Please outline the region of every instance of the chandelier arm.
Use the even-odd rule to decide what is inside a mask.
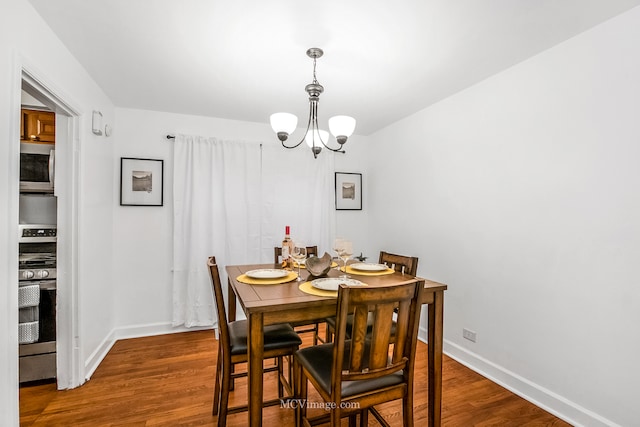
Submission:
[[[317,96],[314,98],[310,98],[310,108],[309,121],[308,128],[306,134],[309,132],[309,126],[311,129],[311,149],[315,159],[320,152],[322,148],[319,144],[317,146],[315,139],[317,133],[318,138],[323,145],[320,134],[317,121],[317,108],[318,98]]]
[[[328,140],[326,144],[322,139],[322,137],[318,131],[318,138],[323,147],[333,152],[345,153],[345,152],[341,145],[341,147],[337,149],[330,147],[328,144]],[[317,104],[316,104],[314,112],[314,119],[315,129],[319,129],[318,123],[317,110]]]
[[[313,104],[315,103],[311,102],[310,103],[310,110],[308,122],[306,131],[304,132],[301,140],[296,144],[292,146],[289,146],[285,145],[285,141],[281,141],[283,147],[288,149],[292,149],[296,148],[301,145],[304,141],[307,133],[311,127],[312,123]]]
[[[317,133],[318,139],[323,146],[326,146],[324,142],[322,141],[322,137],[319,131],[318,120],[317,120],[318,100],[312,102],[312,111],[310,119],[312,122],[312,130],[313,128],[312,137],[312,149],[316,146],[315,137]],[[321,149],[320,145],[316,145]],[[315,75],[315,69],[314,72]]]
[[[285,148],[289,149],[293,149],[299,146],[304,140],[304,139],[302,140],[296,144],[292,146],[285,145],[285,142],[283,141],[281,141],[282,146]]]

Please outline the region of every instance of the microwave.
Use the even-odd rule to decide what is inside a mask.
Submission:
[[[55,148],[54,144],[29,143],[20,143],[20,192],[28,192],[53,193],[54,189],[55,163]]]

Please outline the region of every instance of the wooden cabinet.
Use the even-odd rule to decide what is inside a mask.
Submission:
[[[36,110],[22,109],[21,112],[21,141],[25,142],[42,143],[46,143],[48,144],[55,143],[55,113],[51,112],[41,111]]]

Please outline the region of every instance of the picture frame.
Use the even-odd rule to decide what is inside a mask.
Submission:
[[[335,172],[335,202],[336,210],[362,210],[362,173]]]
[[[152,159],[121,157],[121,164],[120,189],[120,206],[163,206],[163,201],[164,161],[160,159]]]

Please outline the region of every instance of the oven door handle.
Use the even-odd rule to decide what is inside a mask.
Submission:
[[[57,279],[46,279],[44,280],[28,280],[19,282],[19,287],[34,285],[39,285],[41,290],[57,290]]]
[[[55,290],[57,289],[57,285],[56,280],[41,280],[37,282],[40,286],[41,291],[42,290]]]

